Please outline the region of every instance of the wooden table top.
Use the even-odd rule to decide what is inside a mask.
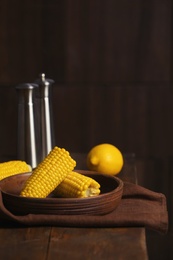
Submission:
[[[148,259],[145,238],[145,228],[98,228],[100,229],[92,228],[73,228],[51,227],[28,227],[24,228],[0,228],[0,259],[8,260],[12,259],[27,260],[31,259],[36,260],[47,259],[51,260],[58,259],[96,259],[100,260],[113,259],[135,259],[143,260]]]
[[[124,227],[120,228],[81,228],[59,227],[52,226],[46,227],[41,226],[39,227],[34,227],[0,226],[0,259],[8,260],[12,259],[25,260],[30,259],[35,260],[50,259],[48,260],[59,259],[96,259],[100,260],[104,259],[131,259],[148,260],[145,232],[145,228],[141,227],[134,227],[128,228]],[[124,168],[120,176],[123,180],[125,180],[136,182],[136,173],[134,155],[127,155]],[[74,154],[73,157],[76,161],[80,169],[85,168],[84,158],[79,154]]]

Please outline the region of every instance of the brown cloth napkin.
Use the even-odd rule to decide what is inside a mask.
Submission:
[[[168,215],[166,201],[166,197],[161,193],[157,193],[135,184],[124,182],[124,189],[122,199],[120,203],[116,209],[112,212],[108,214],[100,216],[82,215],[52,215],[34,214],[30,214],[23,216],[18,216],[13,214],[6,209],[3,203],[1,192],[0,194],[0,219],[1,223],[15,223],[22,224],[30,226],[45,225],[73,227],[140,227],[145,227],[153,230],[163,234],[167,233],[168,227]]]

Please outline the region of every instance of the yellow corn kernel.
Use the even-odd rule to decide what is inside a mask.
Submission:
[[[29,165],[24,161],[16,160],[11,160],[13,161],[9,161],[0,163],[0,180],[4,179],[5,178],[13,175],[22,173],[29,172],[32,170],[31,166]]]
[[[20,195],[24,197],[28,197],[43,198],[47,197],[56,187],[56,186],[60,184],[70,171],[72,171],[76,165],[76,163],[71,157],[68,151],[67,152],[64,148],[60,148],[56,146],[54,148],[45,158],[34,170],[30,177],[28,178],[22,191]]]
[[[88,177],[74,171],[71,171],[62,182],[58,185],[54,191],[54,193],[56,196],[60,196],[68,198],[81,198],[95,196],[100,194],[100,184],[96,181],[90,177]]]

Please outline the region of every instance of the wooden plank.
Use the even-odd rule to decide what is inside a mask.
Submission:
[[[28,260],[32,259],[33,260],[46,259],[47,252],[48,248],[48,244],[50,233],[51,228],[49,227],[35,227],[29,228],[12,227],[8,228],[0,228],[0,259],[23,259]]]
[[[145,241],[145,232],[144,228],[118,228],[114,229],[108,228],[98,228],[100,229],[93,228],[87,229],[89,228],[61,228],[53,227],[51,233],[51,238],[49,247],[48,260],[59,259],[84,259],[86,256],[86,259],[105,259],[131,259],[135,260],[140,259],[148,259],[146,246]]]

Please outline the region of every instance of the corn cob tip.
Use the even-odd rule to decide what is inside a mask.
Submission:
[[[32,170],[31,166],[26,163],[25,161],[17,160],[11,160],[13,161],[9,161],[0,163],[0,180],[4,179],[4,178],[18,174],[19,174],[32,171]]]
[[[58,185],[54,191],[55,196],[67,197],[76,198],[84,198],[89,197],[96,196],[100,194],[100,184],[92,178],[79,173],[74,171],[71,171],[62,182]]]
[[[30,166],[28,163],[28,171],[31,172],[32,170],[31,164]]]

